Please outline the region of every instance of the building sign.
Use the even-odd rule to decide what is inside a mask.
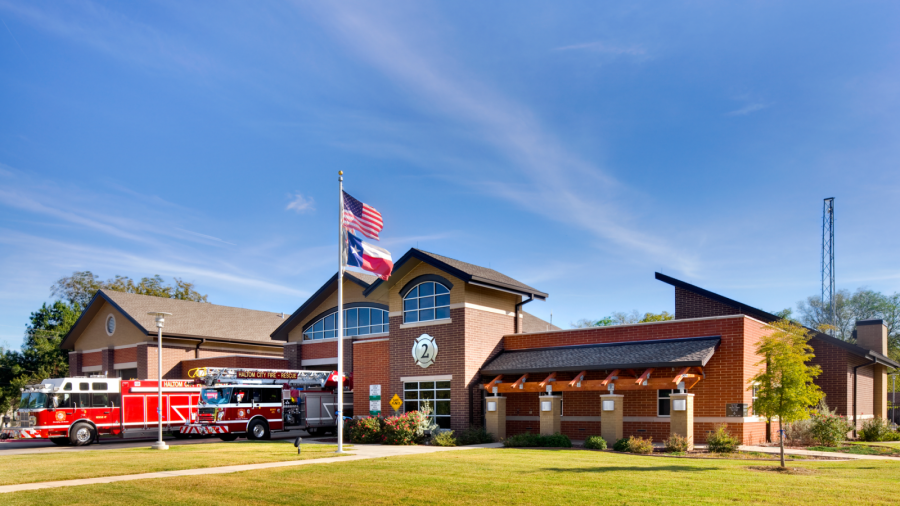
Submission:
[[[749,404],[734,403],[726,404],[726,417],[745,417],[749,416]]]
[[[370,416],[379,416],[381,412],[381,385],[369,385],[369,412]]]
[[[298,379],[298,372],[294,371],[277,371],[255,370],[236,370],[236,377],[242,379]]]
[[[427,334],[424,334],[415,340],[412,350],[412,355],[416,362],[416,364],[423,368],[427,368],[434,363],[438,350],[437,345],[433,337]]]

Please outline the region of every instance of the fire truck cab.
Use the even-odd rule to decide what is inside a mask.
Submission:
[[[182,434],[214,434],[226,441],[232,441],[242,436],[252,440],[269,439],[274,431],[306,430],[310,435],[336,431],[337,394],[334,390],[337,382],[337,373],[332,371],[300,371],[253,369],[230,369],[209,367],[190,371],[202,385],[198,421],[181,427]],[[344,406],[352,409],[352,393],[346,392],[344,396]]]
[[[123,436],[139,436],[152,435],[158,424],[157,402],[157,382],[100,377],[47,378],[38,384],[29,385],[23,388],[18,410],[11,424],[0,431],[0,439],[47,439],[58,445],[86,445],[98,440],[100,435]],[[196,416],[200,388],[189,380],[163,380],[163,429],[176,437],[182,437],[179,428]]]

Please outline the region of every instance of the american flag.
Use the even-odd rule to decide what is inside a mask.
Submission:
[[[382,215],[372,207],[359,201],[351,196],[347,193],[343,191],[343,223],[346,228],[356,230],[369,238],[379,240],[378,234],[383,229]]]

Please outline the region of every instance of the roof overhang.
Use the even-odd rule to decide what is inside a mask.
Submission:
[[[87,327],[102,306],[102,301],[106,302],[127,318],[131,323],[144,333],[148,335],[152,333],[145,328],[100,289],[91,300],[76,322],[63,339],[60,344],[60,348],[70,350],[74,349],[74,344]]]
[[[672,367],[704,367],[713,355],[721,340],[720,336],[701,337],[624,342],[511,350],[502,352],[480,371],[485,375],[510,375],[532,373],[627,369],[638,369]]]
[[[413,248],[406,253],[394,264],[394,268],[390,278],[386,281],[379,279],[374,282],[364,291],[364,295],[368,297],[373,294],[378,298],[386,297],[388,290],[403,278],[417,266],[421,263],[426,263],[465,282],[491,289],[507,292],[529,298],[545,301],[549,294],[535,290],[524,290],[523,288],[469,274],[440,260],[425,254]]]

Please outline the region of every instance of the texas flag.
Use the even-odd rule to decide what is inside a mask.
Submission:
[[[383,280],[387,280],[392,272],[393,264],[391,254],[386,250],[377,246],[364,242],[353,234],[348,231],[347,236],[348,241],[347,248],[347,259],[346,264],[349,266],[354,266],[373,273],[377,275]]]

